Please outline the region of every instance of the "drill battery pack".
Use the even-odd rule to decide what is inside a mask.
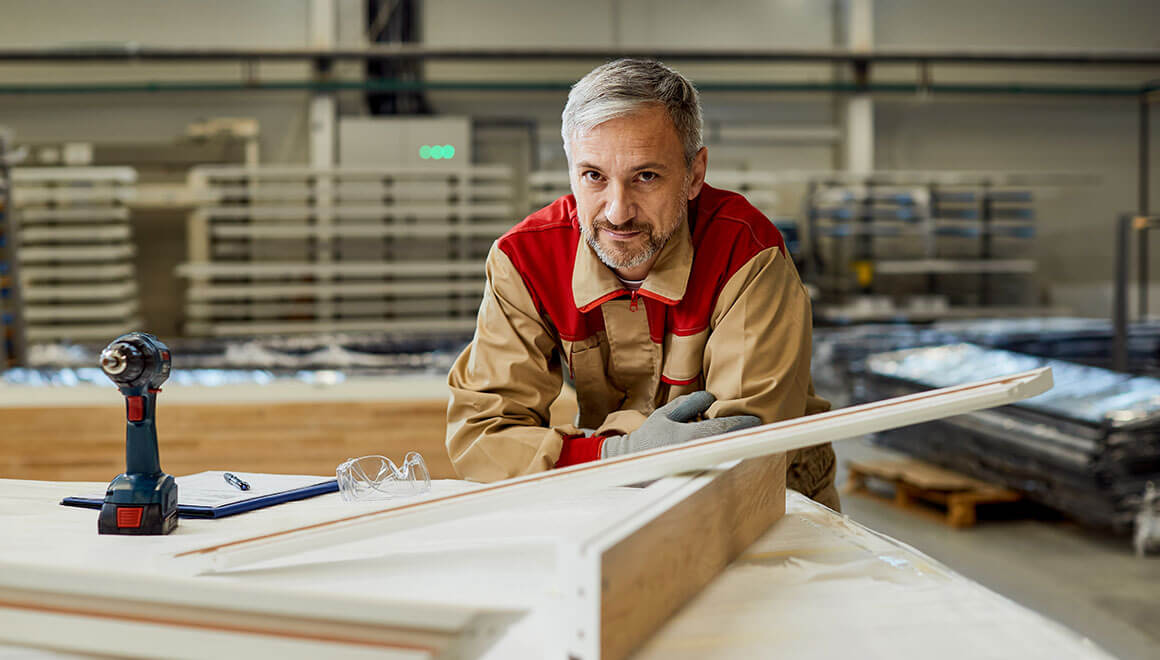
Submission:
[[[164,514],[162,504],[132,504],[120,505],[106,502],[102,506],[98,520],[98,533],[103,534],[140,535],[161,535],[168,534],[176,528],[178,520],[176,508]]]

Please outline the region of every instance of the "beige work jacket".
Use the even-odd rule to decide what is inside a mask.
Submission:
[[[446,444],[452,463],[462,478],[490,481],[554,468],[565,438],[587,431],[606,435],[631,433],[659,406],[684,393],[707,388],[717,399],[705,416],[756,415],[767,423],[827,410],[830,404],[815,395],[810,374],[811,334],[810,300],[774,228],[737,195],[707,188],[689,210],[697,231],[684,222],[667,242],[636,297],[627,294],[622,283],[579,235],[573,200],[561,197],[547,219],[532,216],[491,247],[486,266],[487,280],[473,341],[460,355],[449,374],[450,398]],[[810,494],[833,483],[833,454],[827,445],[790,458],[789,485]],[[574,381],[580,411],[575,425],[549,427],[549,408],[561,392],[566,368]],[[681,319],[681,309],[700,305],[705,327]]]

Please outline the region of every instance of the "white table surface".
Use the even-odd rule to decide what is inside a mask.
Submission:
[[[790,492],[786,515],[669,622],[636,655],[640,658],[844,658],[1035,659],[1110,658],[1078,635],[961,576],[915,550]],[[338,593],[394,592],[419,602],[513,608],[530,611],[489,654],[489,658],[542,657],[543,636],[555,629],[550,601],[559,588],[554,552],[559,541],[598,523],[604,512],[641,502],[644,489],[618,488],[399,533],[202,579]],[[160,554],[330,516],[355,506],[328,495],[219,520],[182,520],[176,533],[165,537],[104,537],[96,534],[96,512],[57,505],[62,496],[102,490],[104,484],[0,480],[0,561],[75,568],[99,566],[108,571],[164,572],[164,565],[149,560]],[[0,658],[77,657],[15,646],[0,646]],[[436,481],[433,491],[443,493],[471,487],[466,482]]]

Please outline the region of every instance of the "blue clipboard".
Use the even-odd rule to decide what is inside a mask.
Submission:
[[[330,480],[303,487],[255,497],[218,506],[186,505],[178,503],[178,514],[180,518],[202,518],[217,519],[279,504],[308,498],[337,491],[338,487],[336,479]],[[103,499],[80,497],[67,497],[61,500],[60,505],[94,509],[100,509],[103,503]]]

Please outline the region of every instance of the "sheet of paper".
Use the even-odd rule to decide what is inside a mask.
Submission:
[[[179,506],[192,506],[219,507],[255,498],[279,493],[330,481],[334,477],[254,473],[231,471],[235,476],[251,486],[249,490],[243,491],[225,481],[223,476],[226,471],[207,471],[199,473],[177,477]],[[84,497],[100,500],[104,498],[104,493]]]

